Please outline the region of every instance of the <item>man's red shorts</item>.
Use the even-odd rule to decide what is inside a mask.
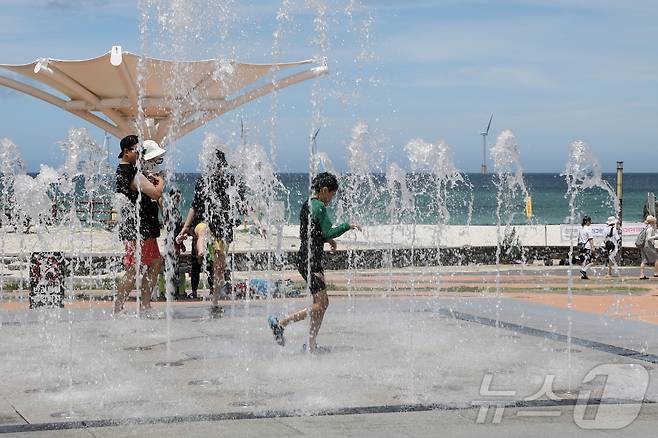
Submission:
[[[141,265],[150,265],[154,259],[161,259],[161,256],[156,238],[148,238],[142,242],[141,251]],[[125,254],[123,258],[123,264],[126,269],[135,265],[136,261],[135,251],[136,247],[136,241],[124,241],[125,250]]]

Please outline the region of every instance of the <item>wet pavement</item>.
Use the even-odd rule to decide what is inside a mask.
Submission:
[[[628,282],[595,278],[596,294],[581,295],[578,283],[571,301],[566,293],[509,292],[504,280],[491,290],[460,293],[428,288],[422,293],[414,288],[421,284],[436,284],[436,279],[458,279],[474,286],[506,275],[535,285],[547,279],[564,285],[566,274],[555,268],[540,269],[538,273],[506,266],[503,271],[466,269],[459,273],[434,269],[326,273],[334,288],[318,341],[326,350],[320,355],[301,351],[307,339],[308,321],[300,322],[286,328],[286,347],[277,346],[265,321],[268,314],[280,315],[305,306],[308,298],[224,302],[225,312],[220,318],[211,318],[207,302],[156,303],[157,313],[151,318],[137,318],[133,310],[121,319],[112,318],[109,301],[78,301],[61,309],[28,310],[19,294],[2,302],[0,335],[2,339],[0,406],[0,434],[25,436],[191,436],[206,434],[292,436],[431,436],[448,431],[453,435],[539,436],[546,427],[568,436],[602,433],[627,421],[626,433],[647,433],[658,425],[655,415],[658,386],[654,383],[658,356],[658,326],[630,316],[633,307],[594,311],[577,309],[580,297],[605,302],[614,298],[655,300],[652,280],[645,291],[630,293],[610,284],[635,284],[632,272],[625,272]],[[400,286],[388,292],[364,285],[373,283],[385,289],[388,280]],[[582,399],[598,409],[581,416]],[[546,300],[546,296],[565,299],[565,305]],[[587,376],[600,371],[608,380]],[[539,394],[549,381],[551,391]]]

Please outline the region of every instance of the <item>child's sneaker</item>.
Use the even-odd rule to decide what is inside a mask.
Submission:
[[[272,331],[274,335],[275,340],[279,345],[283,346],[285,345],[284,332],[284,327],[280,325],[277,318],[271,315],[268,318],[268,324]]]

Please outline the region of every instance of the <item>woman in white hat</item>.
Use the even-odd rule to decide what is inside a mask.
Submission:
[[[619,276],[619,270],[617,260],[617,255],[619,250],[621,239],[618,227],[618,222],[615,216],[611,216],[607,218],[607,228],[604,240],[604,249],[607,255],[608,261],[608,272],[607,276],[609,277],[613,276],[613,266],[614,268],[614,276]]]
[[[648,215],[645,220],[646,226],[645,231],[644,229],[645,236],[643,244],[640,248],[640,251],[642,259],[640,266],[640,279],[644,280],[648,278],[645,274],[644,267],[648,264],[654,264],[654,277],[658,277],[658,252],[655,246],[655,240],[658,239],[658,232],[656,228],[656,219],[653,215]]]
[[[142,172],[150,182],[157,186],[159,178],[164,178],[163,173],[157,171],[158,165],[162,164],[166,150],[161,148],[158,143],[152,140],[146,140],[142,142],[141,148]],[[158,278],[162,271],[162,260],[158,269],[152,273],[154,277],[152,281],[153,285],[157,284]],[[158,288],[154,286],[151,291],[151,300],[158,300]],[[156,203],[159,209],[164,211],[163,198],[161,197]],[[152,220],[157,221],[159,226],[162,227],[158,217],[157,208],[154,208],[155,216]]]
[[[163,157],[167,150],[161,148],[158,143],[152,140],[146,140],[142,143],[141,156],[143,162],[142,169],[144,173],[148,175],[156,173],[156,167],[163,162]]]

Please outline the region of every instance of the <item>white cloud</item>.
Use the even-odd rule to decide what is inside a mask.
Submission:
[[[621,12],[644,16],[646,13],[658,11],[658,4],[653,0],[635,0],[631,1],[609,0],[403,0],[364,0],[364,5],[379,10],[404,10],[437,9],[451,7],[486,7],[494,9],[509,8],[539,7],[556,10],[613,12],[617,13]]]
[[[475,21],[455,20],[444,21],[438,16],[411,30],[386,24],[388,30],[376,43],[377,57],[390,69],[405,63],[420,87],[431,84],[432,80],[458,84],[468,81],[503,83],[515,82],[520,86],[554,87],[562,83],[574,83],[591,80],[613,83],[628,81],[647,81],[652,84],[658,81],[658,57],[651,52],[653,42],[658,36],[658,30],[651,23],[637,23],[633,26],[622,27],[618,21],[598,18],[588,19],[547,15],[520,19],[516,17],[499,17]]]
[[[493,121],[519,131],[525,144],[538,141],[548,144],[574,132],[598,140],[594,135],[632,135],[655,127],[656,105],[651,103],[658,80],[658,58],[652,44],[658,39],[658,30],[653,22],[658,13],[658,1],[582,0],[360,0],[366,6],[357,13],[376,16],[372,31],[376,62],[364,66],[352,62],[359,50],[358,17],[350,24],[343,8],[352,0],[324,0],[330,9],[327,19],[330,42],[331,76],[322,79],[322,87],[331,97],[322,112],[335,134],[325,134],[325,143],[340,142],[342,125],[352,127],[340,118],[371,118],[395,138],[446,136],[457,145],[479,145],[479,130],[492,110],[497,111]],[[29,62],[42,55],[67,59],[97,56],[115,42],[136,53],[142,49],[137,28],[140,19],[137,0],[1,0],[3,12],[0,16],[0,62]],[[218,33],[214,16],[202,16],[196,28],[215,25],[206,36],[213,48],[239,54],[240,59],[257,62],[271,60],[272,32],[277,27],[276,14],[283,0],[188,0],[195,3],[228,4],[236,18],[225,41],[217,42],[211,37]],[[310,111],[309,85],[287,90],[279,96],[280,111],[277,129],[281,131],[281,157],[309,129]],[[313,11],[308,9],[306,0],[291,0],[291,23],[284,25],[281,60],[302,59],[318,51],[314,44]],[[387,86],[354,88],[364,97],[347,96],[346,102],[338,102],[336,96],[350,93],[353,76],[368,77],[374,70]],[[269,118],[269,101],[244,107],[255,121]],[[7,135],[24,138],[25,145],[33,142],[30,130],[16,123]],[[58,115],[53,108],[34,100],[34,114]],[[480,4],[496,11],[495,15],[474,14]],[[69,23],[99,27],[83,32]],[[17,94],[0,90],[0,100]],[[0,111],[9,114],[16,105],[6,105]],[[537,153],[538,161],[552,156],[548,153]],[[287,120],[295,114],[299,121]],[[54,139],[62,135],[53,131]]]

